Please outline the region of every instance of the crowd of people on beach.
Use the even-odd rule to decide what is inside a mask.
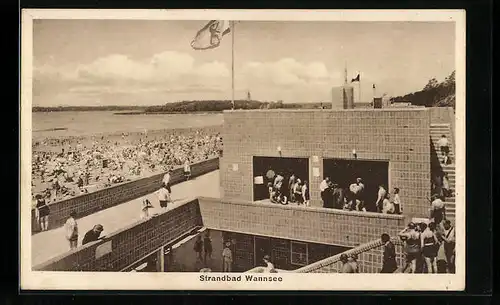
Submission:
[[[133,137],[123,134],[118,138],[94,137],[90,142],[80,138],[68,139],[48,139],[33,143],[32,174],[32,185],[33,195],[39,195],[48,203],[65,199],[84,193],[89,193],[119,183],[161,172],[173,167],[194,163],[219,156],[222,151],[222,139],[219,133],[210,134],[201,130],[180,134],[169,134],[151,137],[144,136],[138,137]]]

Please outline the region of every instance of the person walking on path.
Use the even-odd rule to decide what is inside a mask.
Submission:
[[[78,225],[76,219],[76,213],[77,212],[73,211],[70,213],[70,217],[67,220],[65,224],[66,239],[67,239],[69,243],[70,249],[74,249],[77,247],[78,241]]]
[[[157,191],[157,195],[159,200],[160,207],[165,210],[167,209],[168,204],[170,201],[170,193],[165,183],[163,183],[161,188]]]

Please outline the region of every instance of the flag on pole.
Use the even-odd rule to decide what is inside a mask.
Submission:
[[[231,31],[230,25],[230,21],[222,20],[212,20],[201,29],[197,33],[191,43],[191,47],[196,50],[203,50],[215,48],[219,46],[223,37]]]
[[[351,84],[353,82],[359,82],[360,80],[360,74],[357,74],[357,76],[351,80]]]
[[[373,85],[373,89],[375,89],[376,88],[374,83]]]

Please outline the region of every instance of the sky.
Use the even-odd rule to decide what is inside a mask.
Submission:
[[[345,67],[350,81],[360,72],[362,82],[354,84],[356,102],[369,102],[374,94],[372,86],[376,86],[375,96],[385,93],[390,96],[402,95],[422,89],[431,77],[443,81],[455,68],[455,25],[451,22],[359,22],[329,21],[299,22],[243,21],[236,24],[234,32],[224,36],[219,47],[208,50],[194,50],[190,44],[196,33],[209,21],[81,20],[39,20],[33,22],[33,106],[157,105],[185,100],[231,99],[231,35],[234,35],[234,57],[235,99],[246,99],[248,90],[253,99],[262,101],[305,102],[330,102],[331,88],[343,84]]]

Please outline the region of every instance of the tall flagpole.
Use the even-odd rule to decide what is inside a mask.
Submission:
[[[358,91],[359,98],[358,102],[361,103],[361,78],[360,76],[361,72],[359,72],[358,88],[359,92]]]
[[[231,98],[232,104],[232,110],[236,109],[235,108],[235,106],[234,95],[235,95],[234,90],[234,85],[235,81],[234,76],[234,39],[235,35],[234,28],[234,21],[231,21],[231,38],[232,42],[231,51],[231,71],[232,91],[232,100]]]

